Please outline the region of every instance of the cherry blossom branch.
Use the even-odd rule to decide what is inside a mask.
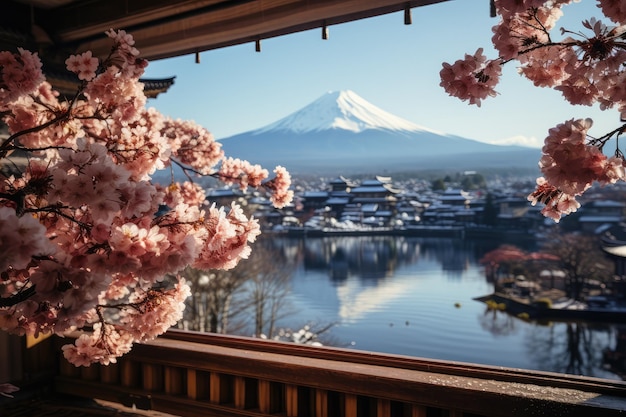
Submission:
[[[190,182],[193,182],[193,178],[188,174],[191,173],[200,176],[216,178],[224,182],[239,183],[245,180],[246,173],[241,171],[237,172],[236,174],[232,173],[227,173],[218,170],[208,174],[204,174],[198,170],[183,164],[175,159],[170,157],[170,161],[176,165],[181,168],[182,171]]]
[[[480,47],[475,53],[451,64],[445,63],[440,73],[442,86],[449,95],[479,106],[484,98],[497,96],[496,89],[503,65],[516,60],[520,65],[518,71],[536,86],[551,88],[561,92],[565,100],[573,105],[599,105],[601,111],[617,107],[623,118],[626,114],[626,86],[624,82],[626,75],[626,12],[621,3],[610,0],[598,0],[598,7],[616,25],[611,27],[594,18],[582,21],[582,25],[591,35],[562,28],[560,34],[568,36],[558,43],[553,40],[551,33],[562,14],[561,7],[571,1],[511,0],[499,0],[494,3],[496,13],[503,18],[493,29],[492,43],[499,55],[498,59],[488,60]],[[572,119],[550,129],[544,143],[539,163],[543,176],[537,179],[537,189],[527,197],[532,204],[543,203],[542,213],[558,222],[561,217],[577,210],[580,204],[575,200],[596,182],[603,185],[626,180],[626,163],[618,141],[626,128],[623,124],[596,139],[587,134],[592,124],[591,119]],[[616,138],[616,150],[610,158],[601,152],[609,140]]]
[[[0,192],[0,197],[12,202],[16,205],[15,210],[18,216],[20,216],[25,212],[26,198],[27,196],[32,194],[38,196],[45,194],[45,192],[50,182],[50,177],[42,177],[40,178],[32,178],[26,183],[24,187],[13,191],[12,193]],[[8,190],[12,190],[10,186]]]
[[[0,297],[0,308],[10,307],[22,302],[33,296],[36,292],[35,284],[30,286],[23,287],[16,293],[11,295],[8,297]]]
[[[35,133],[45,129],[53,125],[69,118],[71,114],[71,110],[68,110],[61,115],[54,118],[40,125],[25,129],[18,132],[10,136],[0,144],[0,158],[4,158],[6,154],[11,148],[11,143],[20,137],[26,135],[30,133]]]
[[[541,43],[525,49],[518,51],[518,57],[514,58],[505,59],[499,58],[502,65],[508,64],[510,62],[518,60],[519,56],[530,54],[539,50],[547,48],[556,46],[567,47],[571,47],[579,45],[581,43],[576,41],[570,42],[551,42]]]
[[[199,176],[206,176],[199,171],[180,162],[173,158],[170,158],[170,161],[175,165],[181,168],[181,169],[183,173],[187,178],[190,182],[195,182],[189,173],[192,173]],[[172,171],[172,182],[174,182],[174,175]],[[209,174],[208,176],[214,176],[213,174]]]
[[[147,63],[138,57],[133,38],[124,31],[106,31],[115,46],[101,65],[90,51],[68,57],[66,67],[82,81],[73,98],[63,103],[44,79],[38,55],[19,49],[18,54],[0,51],[0,113],[7,122],[10,136],[0,144],[0,160],[13,150],[31,151],[28,165],[0,181],[0,269],[6,288],[0,301],[0,318],[7,331],[20,334],[37,334],[42,331],[60,333],[77,328],[94,330],[62,348],[65,357],[78,367],[96,362],[107,365],[130,350],[134,342],[151,340],[179,321],[190,286],[176,273],[189,266],[205,269],[231,269],[250,254],[251,245],[260,233],[259,221],[246,215],[235,202],[228,207],[206,205],[204,189],[192,181],[194,176],[210,176],[245,189],[249,186],[269,190],[277,207],[291,202],[290,177],[285,169],[277,166],[274,179],[267,180],[268,172],[259,166],[224,156],[221,146],[208,131],[192,122],[169,119],[145,105],[147,101],[139,80]],[[173,182],[166,187],[152,181],[152,173],[169,166]],[[179,165],[189,181],[175,183],[174,170]],[[160,284],[164,276],[172,276],[173,288],[164,289]],[[119,309],[119,314],[105,315],[107,309]],[[36,292],[36,303],[24,302]]]
[[[66,214],[61,211],[63,209],[71,209],[69,206],[49,206],[32,208],[28,208],[24,209],[24,213],[51,213],[59,216],[64,218],[77,225],[82,229],[87,232],[91,231],[92,225],[81,221],[70,215]]]
[[[597,138],[593,138],[588,135],[590,138],[589,144],[598,147],[601,151],[604,146],[615,134],[617,139],[619,139],[620,135],[626,131],[626,123],[607,133],[602,136]],[[619,145],[615,146],[619,149]]]
[[[200,220],[192,222],[177,221],[170,223],[165,223],[166,220],[169,220],[168,214],[158,217],[153,220],[152,224],[164,228],[168,228],[177,230],[181,230],[182,226],[188,226],[192,227],[197,226],[203,222]]]
[[[114,309],[121,310],[127,308],[137,311],[139,313],[144,313],[146,305],[152,302],[157,298],[172,295],[158,289],[152,288],[144,293],[144,298],[139,301],[135,302],[131,302],[112,304],[99,304],[95,307],[99,313],[98,314],[101,318],[104,324],[104,317],[102,313],[102,309]]]

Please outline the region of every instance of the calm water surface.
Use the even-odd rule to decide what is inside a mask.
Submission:
[[[472,299],[492,292],[494,286],[487,282],[478,260],[486,252],[498,246],[499,242],[471,241],[458,239],[377,237],[296,238],[268,238],[265,243],[278,248],[291,259],[297,259],[297,265],[292,277],[289,298],[295,310],[281,324],[293,328],[308,322],[323,324],[335,323],[331,330],[322,335],[333,345],[357,349],[447,360],[566,373],[622,380],[619,366],[605,363],[602,352],[619,350],[622,346],[616,342],[626,330],[614,324],[552,322],[548,323],[527,322],[502,312],[487,311],[484,304]]]

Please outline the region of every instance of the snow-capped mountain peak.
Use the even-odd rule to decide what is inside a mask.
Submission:
[[[312,173],[332,172],[343,175],[349,170],[393,170],[440,169],[445,166],[454,166],[456,170],[474,170],[478,168],[495,167],[529,166],[535,171],[538,150],[507,146],[497,146],[453,135],[433,131],[391,114],[373,105],[351,91],[328,92],[307,106],[280,120],[260,129],[249,131],[219,140],[226,154],[268,167],[279,165],[286,167],[291,172]]]
[[[357,133],[372,129],[379,130],[418,132],[429,132],[439,134],[444,134],[418,125],[383,110],[367,101],[352,91],[348,90],[330,91],[307,106],[281,119],[254,132],[258,134],[273,131],[287,131],[301,134],[311,132],[327,130],[342,130]]]

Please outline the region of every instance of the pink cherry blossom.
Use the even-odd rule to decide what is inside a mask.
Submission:
[[[96,76],[96,71],[98,67],[99,63],[98,58],[92,56],[91,51],[87,51],[79,55],[72,55],[65,61],[67,69],[77,74],[79,79],[88,81],[92,79]]]
[[[146,65],[128,32],[111,30],[107,32],[114,45],[110,56],[101,62],[88,52],[68,57],[65,65],[83,81],[73,100],[64,101],[44,79],[37,55],[20,49],[17,54],[0,52],[0,110],[11,135],[0,144],[0,160],[19,148],[31,152],[28,166],[16,175],[0,180],[0,271],[2,275],[0,318],[0,329],[22,336],[89,328],[71,344],[63,347],[63,355],[76,366],[87,366],[95,362],[107,365],[130,350],[134,342],[151,340],[179,321],[189,287],[177,272],[190,265],[228,270],[247,257],[260,230],[257,220],[246,217],[239,206],[219,207],[206,201],[206,193],[192,178],[210,176],[244,188],[253,187],[271,192],[277,204],[287,204],[291,198],[289,173],[277,167],[275,179],[263,183],[269,174],[262,167],[224,156],[221,146],[206,129],[194,123],[168,119],[153,109],[145,109],[146,99],[139,79]],[[190,181],[163,186],[152,183],[151,176],[157,171],[175,166],[185,171]]]
[[[5,51],[0,52],[0,93],[0,110],[5,110],[9,104],[21,97],[34,92],[45,79],[42,72],[42,64],[37,54],[18,47],[18,52],[15,54]]]
[[[55,254],[54,247],[46,236],[46,230],[44,226],[31,215],[26,215],[18,217],[14,209],[7,207],[0,207],[0,238],[0,270],[5,270],[9,268],[18,269],[25,269],[32,260],[34,256],[43,256]]]
[[[88,366],[95,362],[105,365],[116,362],[116,357],[120,356],[130,351],[132,344],[132,337],[128,334],[120,333],[111,325],[103,325],[96,323],[92,334],[82,334],[76,340],[74,345],[66,345],[62,347],[64,357],[76,366]]]
[[[124,316],[121,321],[123,328],[128,332],[133,335],[134,339],[140,341],[150,340],[164,332],[179,321],[182,317],[182,313],[185,307],[184,301],[191,294],[189,286],[186,283],[184,278],[179,277],[177,284],[171,289],[161,292],[149,292],[136,298],[130,297],[129,302],[136,305],[141,305],[141,308],[137,310],[126,310]]]
[[[256,219],[247,219],[239,206],[233,202],[228,213],[223,207],[218,209],[215,205],[210,208],[205,219],[205,224],[208,234],[204,242],[199,257],[193,265],[197,269],[232,269],[241,259],[245,259],[249,256],[250,248],[248,244],[254,242],[260,233],[259,225]]]
[[[603,0],[599,2],[599,6],[604,14],[614,22],[619,23],[626,22],[626,4],[621,0]]]
[[[574,196],[565,193],[546,181],[543,177],[537,178],[537,186],[535,191],[528,196],[528,199],[533,206],[538,203],[545,204],[541,211],[543,215],[552,219],[558,223],[563,215],[566,215],[576,211],[581,205],[576,201]]]
[[[277,166],[273,172],[275,173],[275,177],[262,185],[273,193],[270,198],[275,208],[282,208],[291,203],[294,194],[292,190],[288,190],[291,184],[291,177],[288,171],[283,166]]]
[[[603,184],[611,184],[624,179],[624,171],[622,158],[617,157],[607,158],[599,148],[587,142],[587,131],[592,125],[592,120],[572,119],[550,130],[550,135],[546,138],[543,150],[543,156],[540,161],[540,168],[546,180],[565,193],[571,195],[580,195],[592,186],[595,181]]]
[[[184,165],[188,165],[202,174],[207,175],[213,173],[215,166],[223,159],[224,155],[221,149],[221,144],[216,141],[210,132],[193,122],[169,119],[171,120],[165,120],[162,134],[172,141],[172,156]]]
[[[448,94],[478,106],[485,97],[494,96],[499,72],[488,74],[483,67],[487,62],[503,66],[512,61],[517,62],[518,72],[539,87],[548,87],[561,92],[564,99],[572,105],[597,106],[602,110],[616,108],[624,121],[626,114],[626,42],[623,37],[626,32],[626,2],[613,0],[598,0],[598,6],[617,26],[610,26],[595,18],[582,21],[582,30],[560,28],[560,33],[554,30],[559,19],[563,14],[562,7],[573,0],[494,0],[495,9],[501,20],[493,29],[492,43],[499,55],[498,60],[489,60],[482,55],[482,49],[452,64],[444,63],[440,73],[442,86]],[[623,153],[618,147],[612,155],[604,149],[611,139],[618,138],[626,130],[623,125],[597,138],[587,135],[592,125],[591,119],[572,119],[549,130],[539,163],[543,176],[538,181],[536,190],[527,198],[534,204],[540,203],[545,205],[541,213],[557,222],[562,216],[578,210],[579,204],[575,199],[597,183],[601,185],[613,184],[625,179]],[[493,82],[488,85],[479,85],[481,81]]]
[[[250,186],[255,188],[260,186],[263,180],[265,180],[268,176],[268,171],[259,165],[254,165],[249,162],[235,158],[230,157],[222,159],[218,175],[221,180],[227,184],[231,184],[238,183],[241,189],[244,191]]]
[[[445,89],[447,93],[464,101],[480,106],[481,101],[489,96],[493,97],[496,96],[495,86],[497,85],[501,73],[501,69],[500,65],[497,61],[487,60],[483,53],[483,49],[479,48],[474,55],[465,54],[465,60],[458,60],[453,64],[444,63],[443,68],[440,73],[441,79],[440,85]]]
[[[547,31],[551,29],[562,14],[558,6],[550,7],[531,6],[517,2],[520,5],[514,7],[509,10],[501,8],[502,14],[502,21],[497,25],[492,28],[494,34],[492,38],[493,45],[499,52],[502,59],[516,59],[520,54],[541,44],[545,44],[549,42],[549,37]],[[534,3],[546,3],[542,1]],[[503,3],[498,1],[496,5]],[[511,6],[513,2],[509,2]]]
[[[206,198],[206,194],[204,190],[200,185],[189,181],[186,181],[182,183],[175,183],[165,188],[165,195],[163,203],[169,206],[174,206],[182,202],[183,203],[190,206],[203,206]]]
[[[559,46],[549,46],[525,53],[519,60],[525,64],[519,68],[519,72],[532,81],[535,86],[540,87],[554,87],[560,85],[568,75],[566,68],[568,64],[570,49]]]

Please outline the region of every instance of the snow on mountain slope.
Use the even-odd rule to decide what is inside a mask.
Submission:
[[[282,165],[292,172],[335,170],[340,173],[350,169],[384,170],[437,168],[474,169],[520,166],[536,169],[540,150],[511,146],[498,146],[432,130],[413,123],[382,110],[350,91],[328,93],[300,110],[265,127],[221,139],[222,148],[228,156],[240,158],[267,167]]]
[[[278,121],[252,132],[256,134],[266,133],[272,131],[287,131],[300,134],[333,129],[337,129],[359,133],[369,129],[414,132],[428,132],[443,135],[445,134],[418,125],[387,112],[367,101],[351,90],[329,92],[305,107]]]

